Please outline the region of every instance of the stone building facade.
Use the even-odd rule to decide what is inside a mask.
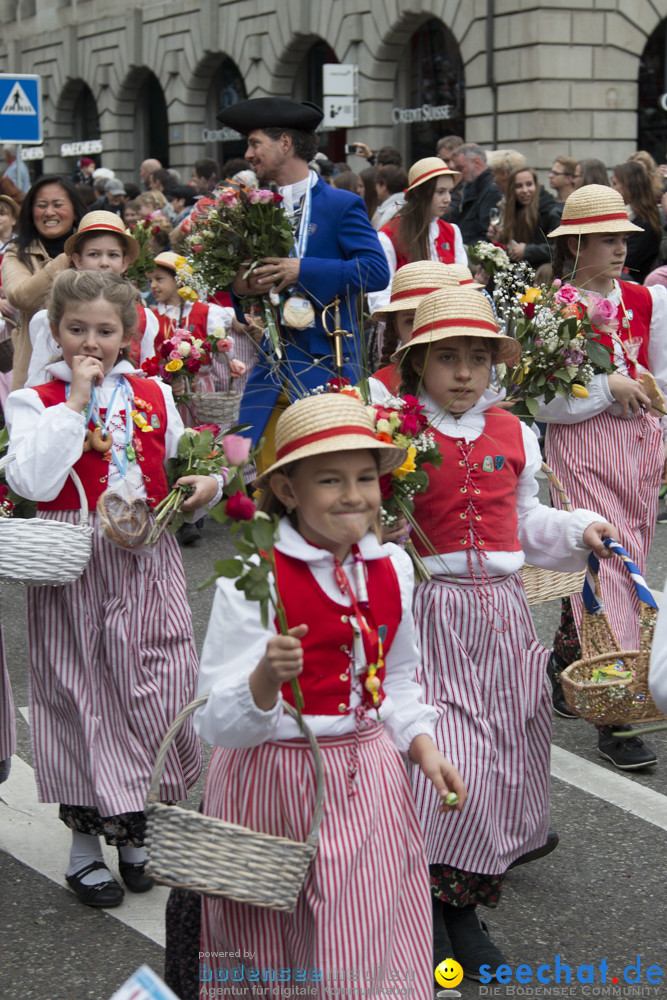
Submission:
[[[222,102],[270,94],[321,100],[321,64],[331,61],[358,66],[358,127],[327,133],[325,149],[340,160],[344,143],[362,139],[374,148],[384,144],[398,145],[408,162],[432,151],[432,140],[453,130],[489,148],[516,147],[539,169],[548,168],[557,153],[599,157],[611,166],[637,148],[639,118],[650,125],[658,157],[664,160],[667,114],[661,102],[664,85],[664,51],[653,60],[651,85],[642,97],[642,76],[646,55],[667,20],[667,0],[397,0],[113,0],[0,0],[0,71],[41,74],[44,114],[44,171],[72,170],[75,159],[60,157],[62,142],[102,139],[103,153],[95,158],[127,179],[137,174],[140,161],[151,154],[188,175],[192,162],[201,155],[221,158],[244,151],[242,143],[216,133],[215,113]]]

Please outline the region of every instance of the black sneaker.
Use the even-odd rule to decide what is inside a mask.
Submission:
[[[608,760],[621,770],[628,770],[639,769],[657,764],[657,757],[645,744],[640,737],[618,738],[611,735],[616,731],[626,731],[632,727],[618,725],[598,727],[598,751],[601,756]]]
[[[487,925],[477,917],[475,904],[461,908],[445,905],[443,909],[447,931],[451,942],[455,959],[462,966],[465,977],[479,981],[481,978],[480,967],[488,964],[491,977],[495,979],[495,972],[500,965],[506,964],[505,956],[489,937]]]
[[[554,831],[549,831],[545,844],[518,857],[508,866],[508,870],[515,867],[525,864],[546,856],[552,852],[557,846],[559,842],[559,835]]]
[[[667,509],[658,514],[656,520],[656,524],[667,525]]]
[[[547,671],[552,687],[552,704],[554,712],[564,718],[579,718],[579,716],[571,711],[566,703],[560,679],[560,674],[568,666],[555,651],[552,651],[547,665]]]

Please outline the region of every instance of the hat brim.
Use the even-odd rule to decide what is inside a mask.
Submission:
[[[110,228],[96,227],[91,228],[74,234],[68,238],[64,245],[64,252],[71,258],[77,251],[77,244],[79,240],[89,235],[101,236],[108,235],[118,236],[123,242],[125,250],[125,255],[129,261],[128,266],[134,263],[137,259],[140,253],[140,248],[136,240],[128,234]]]
[[[621,220],[610,220],[606,222],[598,222],[580,223],[576,225],[565,225],[561,224],[557,229],[547,234],[548,239],[566,235],[576,237],[583,235],[602,233],[620,233],[643,232],[642,228],[631,223],[630,220],[625,221]]]
[[[521,346],[517,340],[502,334],[495,334],[490,331],[474,330],[464,324],[466,320],[462,320],[460,326],[451,326],[444,330],[432,330],[418,335],[402,346],[391,356],[390,361],[394,363],[400,362],[406,351],[414,347],[421,345],[435,344],[448,339],[463,336],[484,339],[498,344],[499,351],[497,361],[511,366],[517,362],[521,354]]]
[[[343,451],[370,450],[379,451],[379,475],[386,475],[404,463],[407,458],[407,450],[378,440],[374,441],[364,434],[345,434],[338,438],[308,444],[293,451],[287,456],[275,462],[255,479],[254,485],[259,488],[265,487],[272,474],[301,459],[331,452],[334,447],[336,452]]]

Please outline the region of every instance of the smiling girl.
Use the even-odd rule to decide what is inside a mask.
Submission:
[[[507,181],[507,192],[501,241],[506,246],[508,254],[513,261],[520,261],[524,260],[533,267],[550,262],[551,253],[546,236],[560,220],[560,212],[554,198],[540,186],[536,173],[532,168],[521,167],[512,171]]]
[[[548,853],[558,841],[548,837],[549,802],[550,710],[545,670],[548,653],[537,641],[519,571],[526,558],[544,568],[564,570],[585,566],[589,546],[602,556],[606,551],[601,539],[614,531],[597,514],[582,509],[570,514],[540,505],[535,475],[542,463],[536,436],[510,412],[495,406],[499,395],[488,388],[492,364],[516,362],[521,350],[516,340],[500,335],[488,298],[479,294],[446,288],[426,296],[417,307],[411,340],[397,351],[402,373],[401,392],[418,394],[444,459],[439,469],[429,467],[428,491],[415,495],[415,519],[431,545],[425,547],[416,531],[411,537],[433,577],[416,588],[414,614],[421,654],[417,673],[425,701],[437,708],[436,744],[461,772],[470,797],[461,816],[439,815],[437,799],[420,774],[413,769],[413,787],[424,832],[434,900],[435,940],[434,965],[453,956],[469,977],[479,979],[482,963],[495,970],[505,959],[479,924],[477,905],[496,907],[507,867]]]
[[[219,579],[202,656],[199,693],[210,692],[208,703],[196,713],[196,727],[202,738],[215,745],[202,806],[206,814],[296,840],[304,840],[312,818],[315,790],[312,754],[296,723],[282,713],[283,699],[293,703],[289,681],[298,676],[305,700],[304,719],[318,738],[324,764],[326,791],[318,851],[292,915],[218,898],[204,897],[201,952],[211,953],[215,979],[222,979],[240,963],[233,957],[241,947],[251,951],[255,968],[374,969],[386,991],[388,969],[411,969],[417,996],[430,995],[432,971],[429,935],[431,915],[423,843],[401,754],[407,755],[424,774],[442,811],[448,791],[456,791],[460,810],[467,794],[457,772],[432,743],[433,711],[422,704],[413,677],[417,661],[412,616],[412,573],[408,557],[394,545],[380,545],[374,532],[380,509],[379,477],[404,462],[406,451],[378,441],[365,405],[347,395],[325,394],[297,400],[280,415],[276,430],[277,460],[262,477],[264,509],[282,514],[276,548],[277,582],[286,609],[289,635],[278,635],[275,620],[263,627],[258,603],[248,602],[229,579]],[[367,682],[372,664],[379,664],[377,703]]]
[[[27,588],[30,677],[30,725],[34,766],[40,802],[60,802],[60,818],[72,831],[72,848],[65,878],[83,904],[109,908],[122,902],[124,892],[103,861],[99,836],[118,848],[120,877],[131,892],[145,892],[154,885],[144,872],[144,803],[152,768],[162,738],[174,717],[192,696],[197,664],[182,562],[174,538],[164,533],[154,549],[140,551],[113,545],[100,530],[94,532],[92,558],[80,579],[64,587]],[[119,350],[130,345],[137,317],[134,289],[120,277],[110,273],[67,271],[56,279],[48,311],[54,336],[62,348],[63,360],[49,367],[53,382],[11,393],[5,410],[13,461],[7,471],[8,482],[20,495],[38,501],[38,517],[77,523],[80,503],[69,472],[78,472],[92,512],[104,492],[126,484],[136,505],[152,508],[168,493],[164,462],[175,454],[183,428],[169,387],[158,381],[138,378],[129,362],[119,361]],[[166,801],[184,797],[201,770],[201,752],[192,727],[183,728],[162,781],[161,794]],[[195,488],[183,509],[194,509],[220,497],[221,477],[192,477],[181,479]],[[149,432],[140,434],[131,414],[139,409],[147,415]]]

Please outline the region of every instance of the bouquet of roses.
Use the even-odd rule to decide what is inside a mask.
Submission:
[[[5,518],[11,517],[15,507],[14,503],[10,498],[10,492],[8,487],[4,484],[0,484],[0,517]]]
[[[159,231],[159,226],[151,223],[150,218],[136,222],[130,229],[131,236],[139,243],[140,251],[136,261],[129,266],[125,274],[128,279],[133,282],[140,291],[146,291],[148,287],[147,275],[155,270],[155,260],[148,243],[152,235],[156,235],[155,230]]]
[[[288,257],[294,243],[294,233],[290,219],[282,204],[282,196],[267,190],[249,190],[228,187],[216,191],[214,198],[200,200],[191,218],[190,232],[185,241],[187,263],[192,267],[189,283],[204,300],[216,291],[230,286],[239,270],[243,269],[243,277],[247,278],[265,257]],[[273,311],[280,304],[276,293],[271,293],[268,301],[262,300],[261,305],[269,336],[278,357],[282,354],[278,333],[277,316]]]
[[[213,358],[217,357],[227,365],[232,379],[236,379],[246,374],[247,368],[246,364],[234,357],[234,343],[227,335],[225,329],[217,325],[212,333],[207,336],[206,340]]]
[[[618,326],[615,307],[606,300],[587,292],[585,297],[573,286],[556,279],[548,289],[542,289],[528,283],[523,271],[518,277],[514,267],[497,272],[494,299],[498,313],[508,335],[516,337],[521,346],[521,355],[517,363],[501,375],[500,384],[505,388],[507,400],[515,402],[512,412],[531,425],[538,413],[540,397],[548,404],[556,395],[584,398],[589,395],[586,387],[596,374],[612,372],[614,368],[609,349],[597,341],[597,331],[614,334]]]
[[[167,383],[174,386],[174,397],[177,402],[188,403],[191,393],[190,381],[200,369],[211,364],[211,355],[210,346],[207,341],[196,338],[187,330],[178,329],[160,345],[158,355],[145,360],[141,366],[148,376],[157,376]]]

